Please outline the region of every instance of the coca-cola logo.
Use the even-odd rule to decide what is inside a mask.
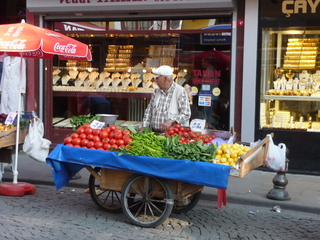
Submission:
[[[38,50],[34,51],[24,52],[23,51],[22,56],[27,57],[39,57],[39,58],[43,57],[43,52],[41,50]]]
[[[69,54],[76,54],[77,50],[77,45],[75,44],[68,44],[64,45],[59,43],[58,41],[54,46],[54,52],[60,53],[64,53],[68,55]]]
[[[0,49],[13,50],[24,50],[26,46],[25,44],[27,40],[25,39],[15,39],[11,41],[5,41],[2,39],[0,39]]]

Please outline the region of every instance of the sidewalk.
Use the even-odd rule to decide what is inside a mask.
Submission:
[[[230,177],[227,192],[227,203],[235,203],[248,205],[252,205],[253,207],[252,211],[254,211],[254,206],[262,206],[271,208],[278,205],[283,210],[292,210],[313,213],[320,213],[320,176],[314,176],[295,174],[287,174],[288,184],[286,188],[291,200],[285,201],[281,201],[269,199],[266,196],[273,187],[273,183],[272,181],[276,174],[275,172],[266,172],[257,170],[253,170],[243,178],[238,178]],[[51,170],[51,168],[44,163],[39,163],[25,155],[19,155],[18,168],[18,182],[25,182],[37,185],[54,185]],[[90,174],[85,168],[80,171],[81,177],[80,179],[70,181],[67,186],[77,188],[82,188],[86,189],[88,186],[88,181]],[[202,193],[201,200],[217,201],[217,189],[208,187],[205,187]],[[12,182],[13,176],[10,166],[6,166],[3,175],[2,182]]]

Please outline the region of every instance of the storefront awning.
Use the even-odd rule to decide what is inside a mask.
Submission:
[[[47,1],[39,0],[27,0],[26,2],[27,8],[30,12],[52,14],[54,13],[59,14],[69,12],[77,12],[79,15],[90,12],[95,13],[103,12],[126,11],[130,12],[151,11],[156,14],[155,9],[157,12],[171,9],[176,11],[183,10],[206,9],[233,9],[236,7],[235,0],[184,0],[176,1],[172,0],[168,1],[140,0],[99,0],[95,1],[89,0],[45,0]]]

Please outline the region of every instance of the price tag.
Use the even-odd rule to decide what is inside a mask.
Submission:
[[[200,132],[204,130],[206,121],[205,119],[193,119],[190,124],[190,127],[191,131],[196,132]]]
[[[90,125],[91,128],[94,129],[100,129],[106,124],[103,122],[99,122],[101,121],[94,120]]]
[[[13,111],[11,111],[8,115],[5,121],[5,124],[9,125],[13,125],[12,124],[14,121],[17,115],[17,112]]]

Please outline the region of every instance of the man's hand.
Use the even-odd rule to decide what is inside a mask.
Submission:
[[[167,120],[162,124],[161,124],[160,128],[161,132],[164,132],[169,129],[169,127],[173,125],[174,121],[174,120],[169,119]]]

